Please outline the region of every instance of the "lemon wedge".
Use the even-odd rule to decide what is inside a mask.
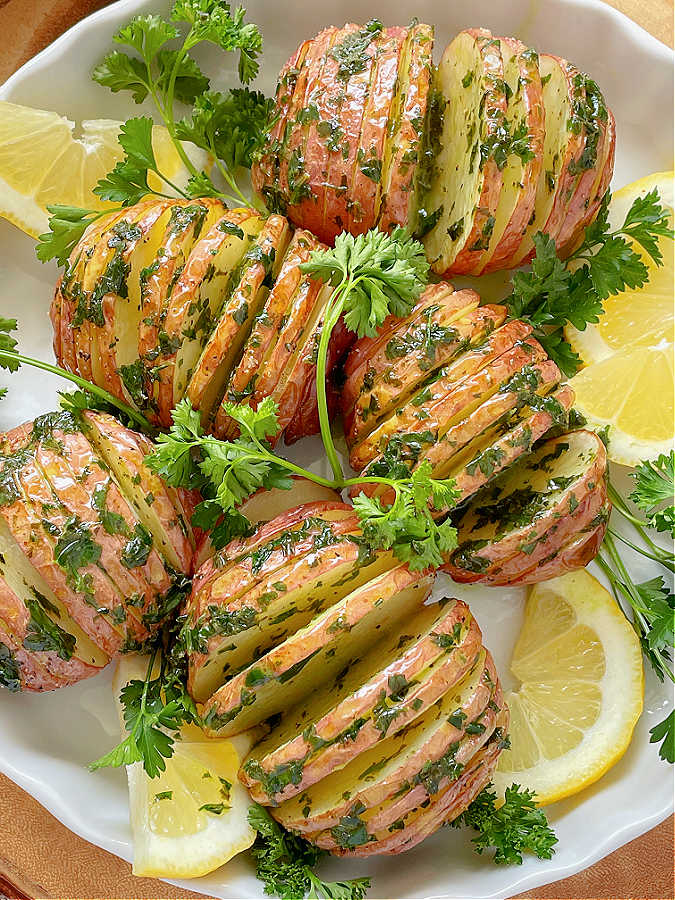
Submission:
[[[539,804],[545,805],[576,793],[599,779],[625,753],[643,706],[643,671],[640,645],[636,634],[607,590],[584,569],[538,584],[531,591],[526,604],[524,622],[511,660],[511,670],[520,687],[505,694],[511,713],[510,736],[512,749],[502,752],[494,781],[501,794],[513,781],[535,792]]]
[[[609,457],[616,462],[631,466],[670,450],[675,432],[675,412],[673,406],[673,344],[675,337],[675,311],[673,288],[675,275],[673,239],[662,236],[658,242],[663,258],[663,265],[657,267],[642,247],[634,246],[649,270],[649,280],[642,289],[627,290],[604,301],[604,314],[596,325],[590,325],[582,332],[568,325],[564,334],[586,367],[570,381],[576,395],[575,405],[593,427],[609,426]],[[664,206],[669,208],[671,227],[673,223],[673,172],[663,172],[648,176],[621,189],[613,195],[609,213],[610,224],[615,228],[622,224],[633,201],[656,188]]]
[[[252,733],[245,733],[230,739],[207,739],[196,726],[188,726],[181,730],[181,739],[175,742],[173,756],[166,760],[166,770],[156,778],[150,779],[139,762],[127,768],[130,805],[130,816],[134,846],[133,874],[140,876],[186,878],[204,875],[220,867],[234,856],[250,847],[255,839],[255,832],[248,823],[249,795],[237,778],[238,769],[253,743]],[[148,659],[131,655],[120,660],[113,681],[113,691],[120,715],[119,690],[132,678],[144,678]]]
[[[0,101],[0,215],[34,237],[46,231],[48,219],[47,205],[56,203],[93,209],[105,208],[106,204],[91,192],[98,180],[104,177],[124,155],[117,139],[121,123],[104,119],[83,121],[80,127],[80,137],[75,138],[75,124],[57,113]],[[184,188],[190,175],[182,162],[166,129],[160,125],[153,128],[153,147],[159,170],[179,188]],[[207,153],[190,144],[184,144],[185,149],[197,170],[210,169],[212,161]],[[152,173],[148,181],[152,188],[167,193],[171,190]]]

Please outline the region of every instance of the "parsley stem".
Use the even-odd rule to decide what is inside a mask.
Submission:
[[[330,340],[333,330],[343,311],[345,300],[353,288],[356,282],[350,277],[342,281],[334,290],[327,304],[322,325],[317,355],[316,374],[316,390],[320,429],[325,451],[336,481],[344,484],[344,475],[338,454],[333,440],[327,402],[326,382],[327,357]]]
[[[247,209],[251,205],[250,202],[239,188],[235,180],[223,165],[221,161],[218,157],[211,143],[211,151],[215,160],[215,164],[223,178],[235,194],[231,195],[223,194],[227,199],[231,199],[238,203],[242,202]]]
[[[610,481],[608,484],[608,493],[614,509],[624,518],[633,525],[642,540],[658,558],[658,561],[661,562],[673,571],[673,554],[666,551],[658,545],[650,538],[645,529],[646,523],[645,521],[637,517],[632,513],[622,497]],[[631,544],[640,553],[645,552]],[[620,539],[626,541],[619,535]]]
[[[642,555],[659,563],[672,572],[675,572],[675,563],[670,559],[668,559],[668,555],[664,550],[664,555],[658,555],[638,546],[618,532],[608,528],[608,533],[615,539],[620,541]]]
[[[142,414],[104,389],[58,366],[11,351],[0,349],[0,359],[11,361],[31,366],[59,376],[70,381],[87,392],[100,398],[121,411],[142,428],[147,431],[153,431],[152,426]]]
[[[176,80],[179,69],[186,56],[188,50],[192,46],[189,42],[193,35],[193,29],[190,29],[181,48],[176,54],[165,95],[165,102],[164,109],[159,107],[160,111],[180,157],[189,172],[195,177],[199,174],[176,135],[175,122],[173,114],[174,97]]]

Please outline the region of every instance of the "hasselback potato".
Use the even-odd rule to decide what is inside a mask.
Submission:
[[[79,419],[64,412],[45,415],[0,437],[0,683],[12,690],[49,690],[93,675],[121,652],[139,648],[161,622],[176,590],[186,584],[184,575],[190,574],[195,543],[190,522],[195,499],[190,492],[165,486],[144,464],[149,442],[105,415],[86,412]]]
[[[484,28],[462,31],[447,48],[437,70],[432,65],[433,30],[422,23],[408,28],[385,28],[374,20],[362,27],[329,28],[300,46],[280,73],[276,95],[276,115],[267,146],[252,171],[254,187],[271,211],[281,213],[329,243],[343,230],[357,235],[373,227],[389,230],[395,225],[408,225],[423,238],[430,263],[437,274],[478,274],[519,265],[533,254],[533,234],[544,230],[555,240],[561,257],[570,254],[595,216],[614,172],[615,122],[596,83],[562,58],[541,54],[510,37],[496,37]]]
[[[251,209],[227,210],[220,201],[205,198],[193,201],[152,199],[102,217],[90,226],[74,249],[55,293],[51,308],[56,360],[65,368],[110,391],[162,427],[171,425],[171,411],[184,396],[201,412],[204,426],[222,436],[233,434],[233,426],[222,405],[227,401],[257,403],[266,395],[278,401],[282,426],[289,442],[318,430],[315,388],[315,355],[329,289],[301,273],[298,267],[320,243],[308,232],[291,233],[286,219],[275,214],[265,219]],[[343,327],[336,328],[329,350],[329,372],[353,338]]]

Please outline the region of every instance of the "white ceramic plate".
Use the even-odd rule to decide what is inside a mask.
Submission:
[[[442,48],[460,28],[481,25],[499,34],[514,34],[541,50],[566,56],[598,80],[617,118],[618,143],[615,185],[621,185],[651,172],[673,167],[672,53],[648,34],[598,0],[416,0],[413,5],[396,0],[325,0],[309,4],[301,0],[248,0],[249,18],[262,26],[266,48],[259,87],[271,93],[280,66],[300,40],[327,25],[378,17],[387,23],[406,23],[413,15],[436,26],[436,48]],[[672,808],[672,771],[648,742],[648,731],[669,709],[673,696],[648,672],[644,711],[628,753],[610,772],[588,791],[547,809],[560,840],[554,860],[545,863],[528,857],[522,867],[498,867],[470,851],[470,833],[445,829],[405,856],[354,863],[328,863],[325,872],[342,877],[372,875],[371,898],[483,898],[508,896],[575,873],[664,820]],[[0,769],[37,799],[73,832],[129,861],[132,857],[125,775],[121,770],[89,774],[85,766],[118,741],[117,721],[110,694],[109,672],[50,695],[0,695]],[[90,82],[90,69],[110,47],[112,34],[134,14],[168,9],[167,0],[123,0],[81,22],[17,72],[0,90],[0,98],[57,111],[75,120],[98,117],[125,118],[139,111],[126,96],[114,95]],[[18,316],[22,351],[51,359],[51,333],[47,313],[57,268],[36,263],[31,240],[0,220],[0,316]],[[472,603],[508,688],[508,660],[520,622],[525,591],[448,586],[449,590]],[[11,387],[9,397],[0,404],[0,429],[4,430],[56,406],[56,392],[64,382],[28,368],[18,377],[1,379]],[[221,898],[262,897],[262,890],[245,855],[209,876],[182,885]],[[293,454],[306,463],[319,460],[319,442],[311,439]],[[233,71],[208,68],[219,72],[222,85],[233,84]],[[636,564],[636,575],[644,579],[655,573]]]

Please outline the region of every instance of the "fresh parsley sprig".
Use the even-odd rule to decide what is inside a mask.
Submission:
[[[319,860],[326,855],[324,851],[286,830],[276,822],[264,808],[256,804],[250,807],[248,817],[250,825],[258,834],[251,851],[256,864],[256,876],[264,883],[266,894],[285,900],[301,900],[305,897],[333,900],[363,900],[370,885],[370,878],[358,878],[342,882],[324,882],[314,870]]]
[[[374,229],[356,237],[344,232],[336,238],[334,248],[312,252],[310,260],[300,266],[303,271],[331,285],[334,289],[325,310],[317,357],[316,378],[318,407],[321,433],[327,456],[336,480],[344,476],[332,437],[326,397],[326,368],[328,348],[332,331],[342,315],[347,328],[356,333],[358,337],[373,336],[388,314],[403,316],[408,313],[426,285],[429,268],[422,244],[410,237],[404,229],[396,228],[390,236]]]
[[[583,331],[588,324],[597,323],[603,311],[603,300],[626,289],[641,288],[648,280],[649,274],[645,263],[629,242],[633,241],[641,246],[657,265],[663,264],[657,238],[664,236],[673,238],[668,212],[661,204],[658,192],[655,188],[643,197],[636,197],[619,229],[609,230],[608,213],[611,195],[606,193],[596,219],[586,230],[583,242],[564,262],[558,258],[554,239],[539,231],[534,237],[535,255],[529,269],[516,272],[512,278],[512,293],[505,301],[511,317],[524,320],[533,326],[535,335],[550,356],[568,377],[576,373],[581,360],[564,339],[562,329],[568,323]]]
[[[505,792],[504,803],[498,808],[494,791],[487,787],[474,799],[465,812],[451,823],[452,827],[469,826],[480,833],[473,840],[477,854],[481,854],[489,848],[494,848],[494,863],[499,864],[523,864],[523,851],[532,853],[541,859],[550,859],[554,852],[554,845],[559,841],[548,823],[544,812],[536,806],[534,793],[513,783]]]
[[[93,192],[102,199],[122,207],[133,205],[148,195],[194,197],[210,196],[247,206],[252,202],[237,185],[236,174],[239,167],[250,167],[254,156],[263,145],[274,105],[260,93],[239,87],[224,94],[211,92],[209,80],[189,52],[200,43],[213,43],[225,51],[239,53],[239,78],[245,86],[256,76],[263,39],[257,26],[245,21],[245,11],[241,6],[233,11],[225,0],[176,0],[169,21],[157,15],[137,16],[112,39],[126,50],[113,50],[93,69],[93,80],[115,92],[129,91],[137,104],[150,97],[190,177],[184,190],[159,169],[152,144],[152,118],[135,117],[122,124],[118,140],[125,154],[110,173],[98,182]],[[107,211],[53,204],[49,206],[49,231],[38,238],[37,255],[42,262],[55,258],[62,266],[89,225]],[[218,188],[206,172],[198,170],[181,141],[190,141],[212,154],[228,190]],[[176,109],[177,102],[193,107],[191,116],[178,120]],[[154,173],[161,187],[147,177]]]
[[[21,364],[14,358],[18,340],[10,333],[16,330],[18,320],[0,317],[0,368],[4,368],[11,372],[15,372]],[[3,399],[7,393],[7,387],[0,389],[0,399]],[[3,352],[9,354],[4,357]]]
[[[154,433],[153,427],[141,413],[101,387],[54,364],[20,354],[13,349],[16,345],[15,338],[0,334],[0,366],[14,372],[23,365],[28,365],[59,376],[75,384],[81,390],[70,394],[62,394],[62,406],[72,412],[77,412],[85,409],[100,408],[101,402],[107,412],[110,407],[122,413],[130,423],[148,433]],[[8,341],[13,343],[12,348],[6,350],[4,346]],[[0,332],[2,322],[15,322],[15,320],[0,320]]]
[[[613,527],[609,527],[596,561],[608,579],[618,605],[625,611],[627,606],[630,611],[629,619],[637,634],[645,656],[661,681],[667,678],[675,682],[672,659],[675,642],[675,596],[672,589],[672,575],[675,570],[675,552],[661,547],[653,541],[648,532],[649,528],[669,532],[673,537],[673,523],[675,519],[673,476],[675,469],[675,452],[661,456],[656,461],[643,461],[632,475],[637,485],[628,498],[638,507],[647,513],[647,519],[640,519],[610,481],[608,489],[615,513],[631,526],[635,536],[633,540]],[[640,583],[634,582],[617,544],[621,543],[660,565],[669,573]],[[675,725],[672,712],[666,719],[650,730],[651,742],[663,741],[658,754],[670,763],[675,763]]]

